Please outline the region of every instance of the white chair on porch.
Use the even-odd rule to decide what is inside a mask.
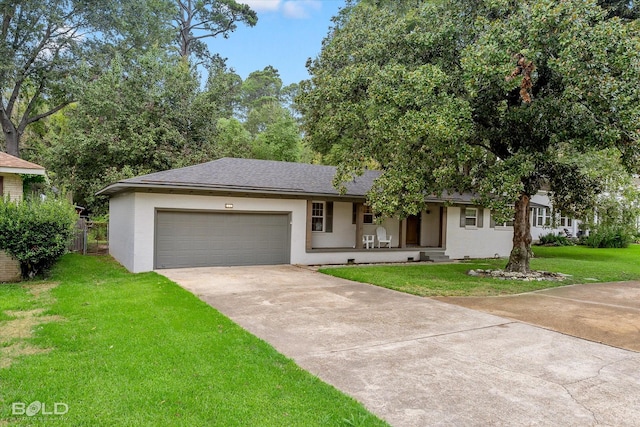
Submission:
[[[390,249],[390,247],[392,237],[391,235],[387,236],[387,232],[385,228],[383,227],[378,227],[376,230],[377,237],[378,241],[378,248],[380,248],[382,243],[383,245],[385,242]]]
[[[366,249],[374,248],[375,246],[374,240],[375,236],[373,235],[363,235],[363,245],[364,245]]]

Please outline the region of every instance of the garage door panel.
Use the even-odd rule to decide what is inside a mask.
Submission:
[[[239,213],[203,212],[158,211],[156,218],[156,235],[155,256],[156,268],[168,268],[206,266],[278,264],[290,263],[290,247],[289,214]]]

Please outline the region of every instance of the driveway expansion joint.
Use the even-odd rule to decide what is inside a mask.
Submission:
[[[583,299],[563,297],[562,296],[550,295],[543,293],[539,291],[535,291],[535,295],[544,297],[549,298],[562,300],[575,302],[593,305],[600,306],[604,306],[627,310],[640,311],[640,309],[628,306],[601,302],[595,302]]]
[[[338,349],[336,349],[314,353],[310,353],[309,356],[314,356],[326,354],[334,354],[359,350],[373,348],[386,347],[384,346],[406,343],[425,341],[434,338],[454,335],[467,332],[470,332],[488,329],[496,327],[503,327],[511,324],[522,323],[515,321],[503,322],[505,323],[494,324],[476,328],[471,328],[435,334],[414,337],[393,341],[387,341],[380,343],[370,344]]]

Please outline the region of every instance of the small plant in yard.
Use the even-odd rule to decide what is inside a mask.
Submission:
[[[620,225],[611,225],[609,226],[599,226],[592,230],[585,240],[585,245],[595,248],[627,248],[634,240],[634,235],[627,227]]]
[[[571,239],[561,233],[548,233],[539,237],[538,245],[553,246],[571,246],[575,244]]]
[[[74,207],[65,200],[52,197],[47,197],[44,201],[37,198],[29,199],[18,202],[11,202],[7,199],[0,200],[0,249],[5,251],[20,263],[21,273],[24,278],[32,278],[51,267],[59,257],[67,251],[67,247],[74,231],[74,224],[77,219]]]

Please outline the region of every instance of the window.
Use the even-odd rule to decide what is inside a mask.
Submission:
[[[567,216],[562,216],[560,219],[560,226],[565,227],[571,227],[572,225],[572,218],[566,217]]]
[[[372,212],[372,210],[370,206],[365,205],[364,208],[364,216],[363,223],[366,224],[373,224],[374,222],[374,216]]]
[[[476,227],[481,228],[483,227],[483,208],[465,207],[460,207],[460,228],[468,227],[472,228]]]
[[[319,232],[324,231],[324,203],[320,202],[312,202],[312,231]]]
[[[551,222],[551,218],[549,208],[543,207],[532,208],[533,225],[536,227],[542,227],[549,226]]]
[[[477,226],[477,209],[475,208],[465,208],[465,226]]]
[[[503,227],[501,228],[509,227],[513,227],[514,223],[514,220],[512,219],[508,221],[501,223],[496,223],[494,219],[492,214],[491,221],[491,227]]]
[[[365,205],[363,206],[364,214],[363,223],[366,224],[374,224],[374,221],[375,217],[370,206]],[[353,202],[352,213],[352,224],[356,224],[357,210],[357,204]]]
[[[0,176],[0,197],[4,195],[4,187],[3,178],[5,177]]]
[[[311,219],[312,231],[317,232],[332,232],[333,218],[333,202],[312,202],[312,212]]]

